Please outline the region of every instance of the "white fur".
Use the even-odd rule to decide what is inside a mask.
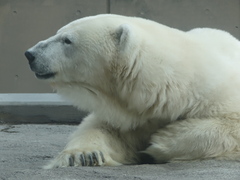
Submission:
[[[79,128],[72,136],[64,150],[46,168],[69,166],[69,157],[73,160],[75,166],[81,165],[79,158],[82,154],[87,155],[94,151],[104,153],[105,161],[97,162],[97,165],[107,165],[136,164],[140,162],[139,152],[142,151],[154,157],[157,163],[174,160],[186,160],[212,158],[240,160],[240,154],[240,42],[228,33],[220,30],[205,28],[200,28],[185,32],[162,25],[155,22],[139,18],[111,15],[99,15],[74,21],[60,29],[56,35],[41,43],[49,45],[44,52],[39,44],[29,50],[33,52],[41,52],[41,56],[35,59],[48,64],[51,70],[57,73],[55,77],[49,80],[58,93],[70,100],[77,107],[92,113],[85,118]],[[74,42],[68,46],[59,43],[66,35]]]

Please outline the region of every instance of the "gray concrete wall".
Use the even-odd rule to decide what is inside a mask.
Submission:
[[[40,40],[44,39],[52,35],[62,26],[73,20],[86,16],[104,13],[113,13],[125,15],[138,16],[148,18],[170,26],[184,30],[188,30],[195,27],[209,27],[222,29],[228,31],[236,37],[240,39],[240,0],[152,0],[0,0],[0,93],[44,93],[52,91],[48,85],[41,81],[37,80],[29,69],[26,59],[23,55],[24,51]]]

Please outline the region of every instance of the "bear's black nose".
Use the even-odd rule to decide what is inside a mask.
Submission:
[[[30,65],[33,61],[34,61],[35,57],[33,54],[28,51],[26,51],[25,54],[25,55],[28,60]]]

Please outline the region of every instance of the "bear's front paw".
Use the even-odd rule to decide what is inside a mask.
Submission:
[[[45,165],[44,169],[48,169],[61,167],[76,166],[100,166],[104,165],[105,161],[105,157],[103,153],[100,151],[87,152],[71,151],[63,151],[51,162],[46,166]]]

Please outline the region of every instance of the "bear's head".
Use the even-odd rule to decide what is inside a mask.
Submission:
[[[81,83],[90,84],[94,86],[97,86],[103,82],[107,84],[109,81],[114,82],[113,78],[116,72],[114,71],[126,71],[127,64],[131,63],[131,59],[137,54],[139,44],[138,40],[132,26],[128,24],[123,20],[116,17],[105,15],[84,18],[74,21],[63,27],[53,36],[43,41],[41,41],[24,53],[27,58],[31,69],[35,74],[37,78],[47,80],[53,83]]]

